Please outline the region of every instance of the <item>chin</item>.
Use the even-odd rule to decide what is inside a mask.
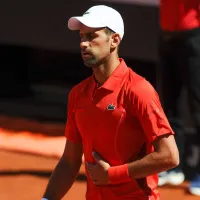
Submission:
[[[88,63],[89,62],[84,61],[84,65],[89,68],[92,68],[93,67],[92,64]]]
[[[92,68],[94,67],[85,63],[85,66],[88,68]]]
[[[89,62],[91,61],[87,62],[89,61],[84,61],[85,66],[89,68],[97,68],[98,66],[96,62]]]

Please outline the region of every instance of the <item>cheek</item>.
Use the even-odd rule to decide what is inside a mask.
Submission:
[[[108,44],[104,46],[103,51],[105,55],[110,55],[111,51],[110,53],[110,46]]]
[[[94,54],[95,55],[102,58],[103,57],[104,57],[110,54],[110,45],[109,41],[105,40],[100,40],[102,41],[98,40],[100,41],[93,41],[91,44],[91,48]]]
[[[110,47],[108,43],[107,42],[105,43],[101,43],[101,44],[98,48],[99,53],[106,55],[110,53]]]

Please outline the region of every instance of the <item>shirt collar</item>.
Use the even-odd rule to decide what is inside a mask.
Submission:
[[[106,81],[106,82],[100,87],[111,91],[114,91],[119,84],[123,81],[124,77],[127,73],[128,72],[128,68],[125,62],[122,58],[119,58],[120,63],[110,76]],[[97,84],[94,78],[94,74],[93,76],[92,75],[93,79],[93,80],[95,84]]]

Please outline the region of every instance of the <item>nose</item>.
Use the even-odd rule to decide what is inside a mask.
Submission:
[[[89,45],[88,41],[86,40],[81,40],[80,45],[81,50],[82,49],[86,49]]]

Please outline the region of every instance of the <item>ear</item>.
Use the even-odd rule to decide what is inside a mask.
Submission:
[[[113,48],[113,49],[118,47],[121,41],[120,36],[120,35],[116,33],[111,36],[112,39],[111,44],[111,48]]]

